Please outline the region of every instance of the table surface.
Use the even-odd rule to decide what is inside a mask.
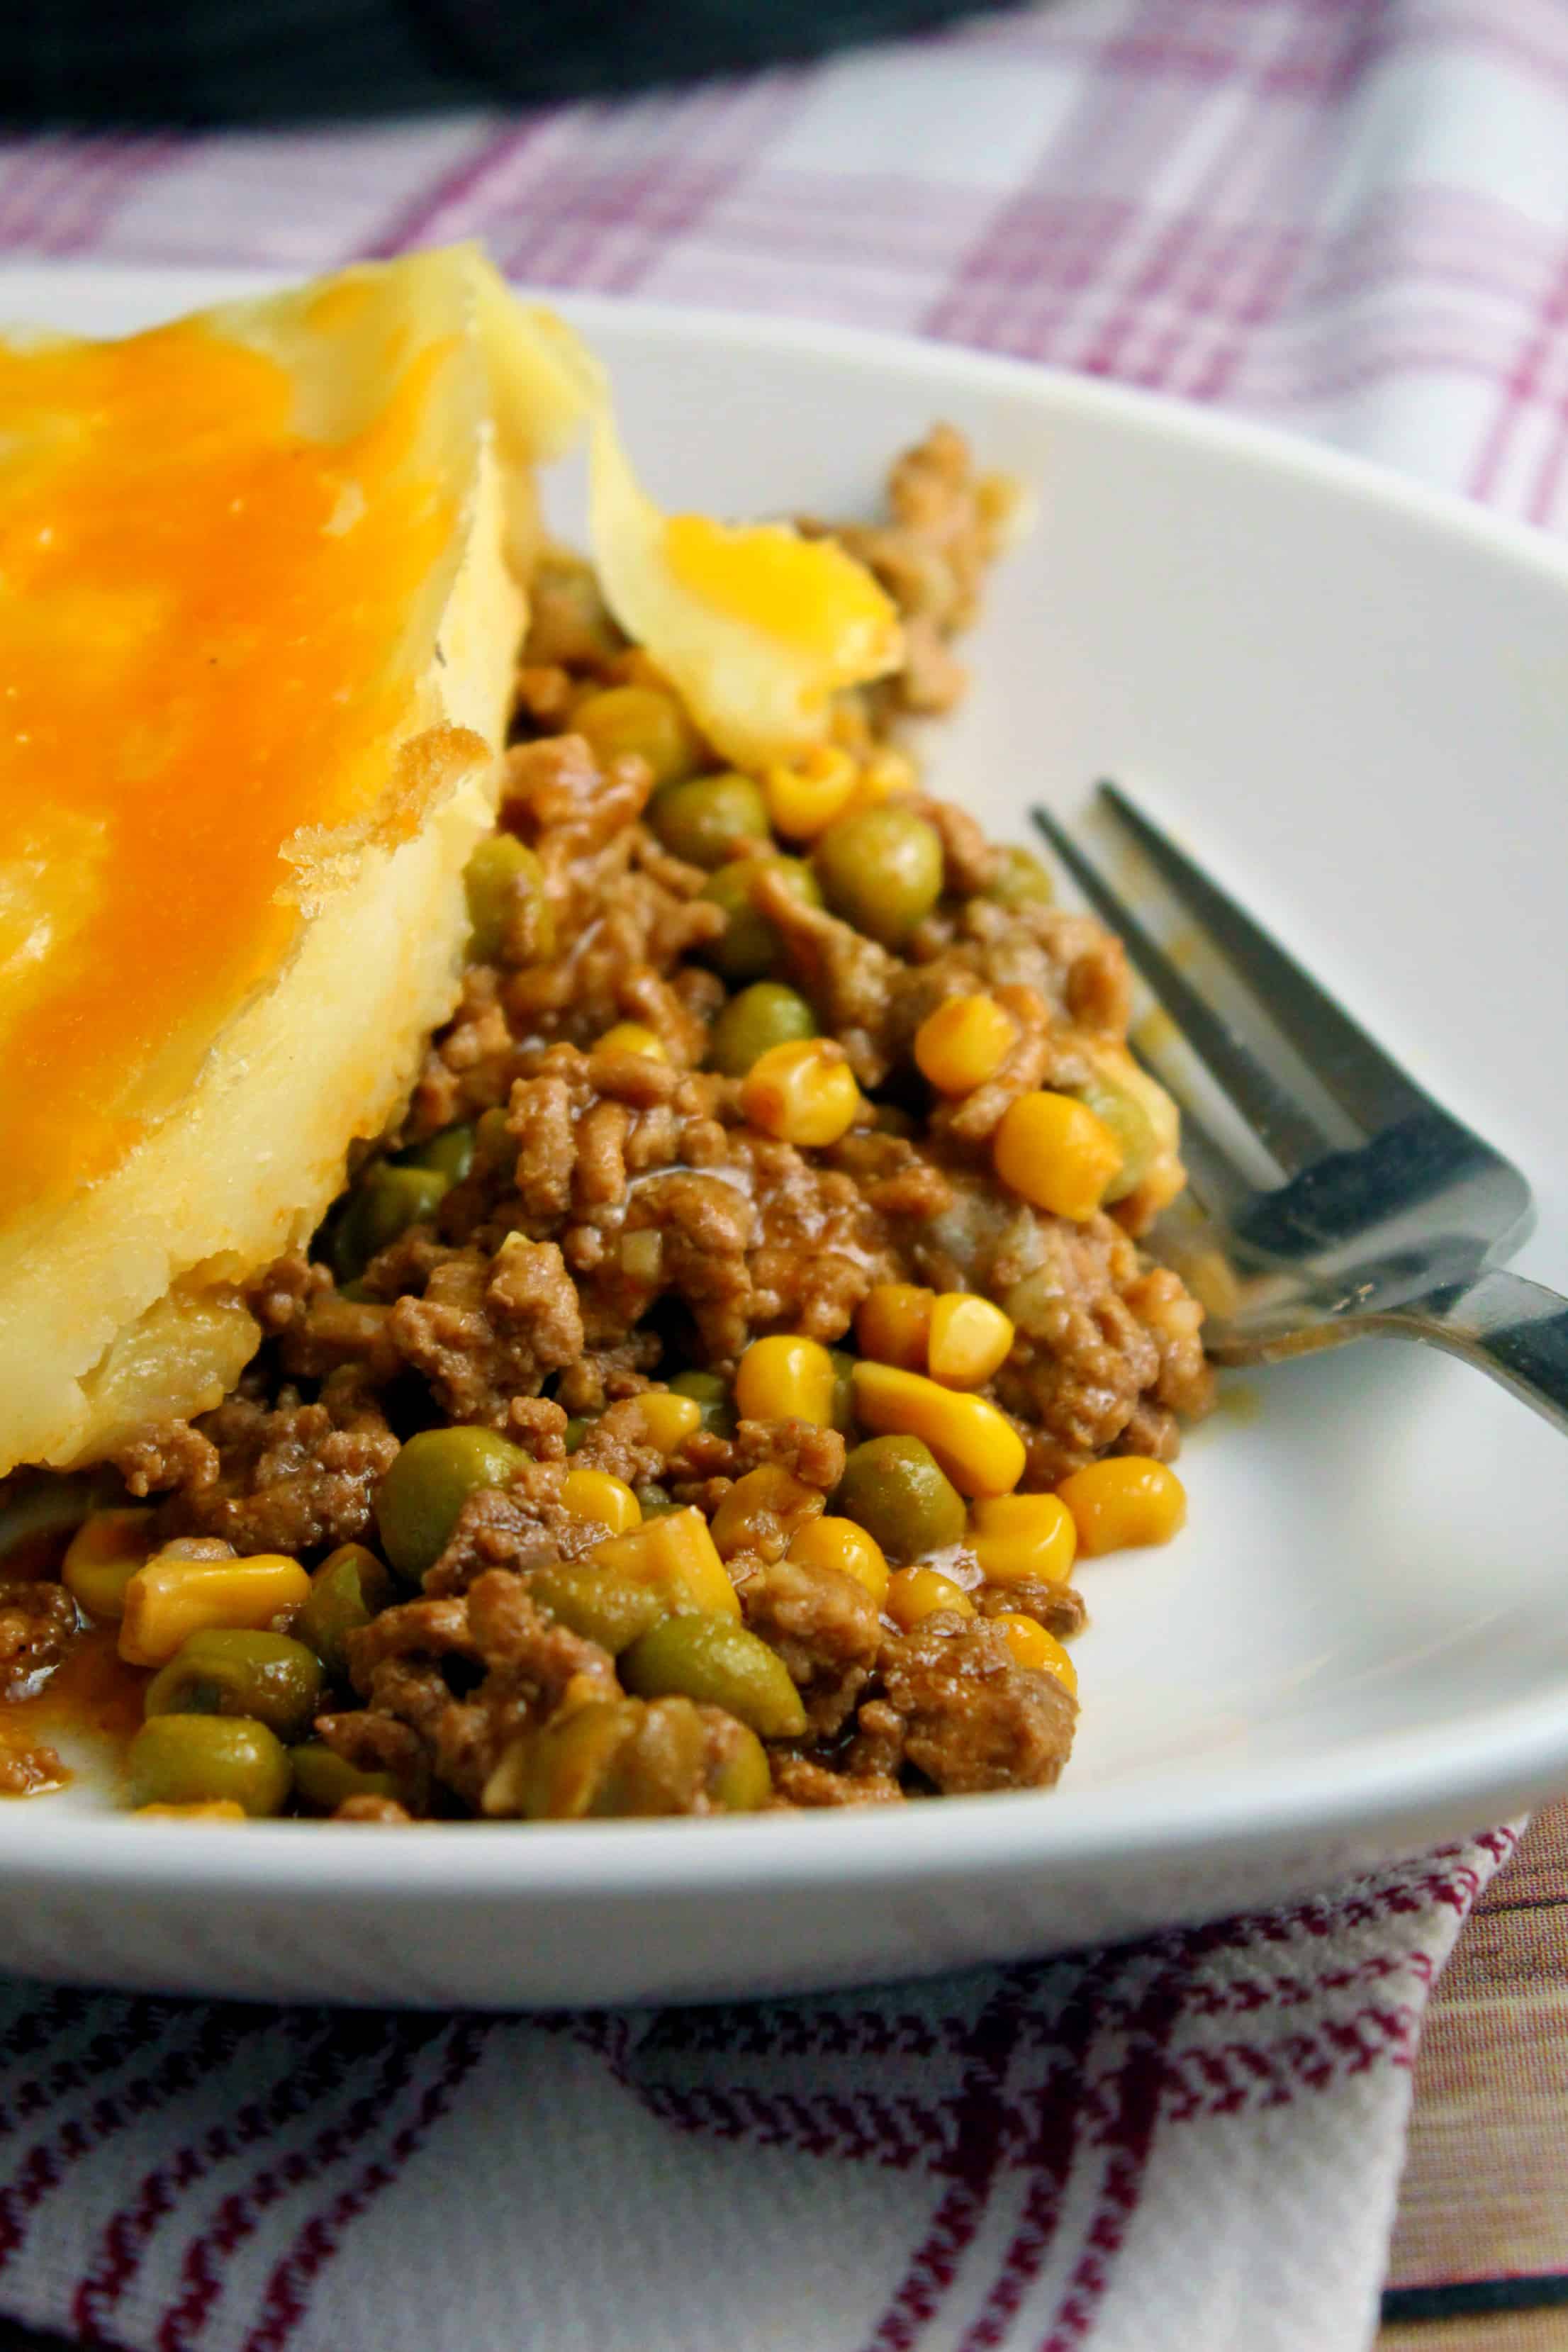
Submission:
[[[1377,2352],[1560,2352],[1568,2339],[1568,1801],[1539,1814],[1517,1853],[1493,1881],[1463,1933],[1431,2004],[1419,2057],[1410,2143],[1390,2262],[1391,2290]]]
[[[1409,2150],[1391,2252],[1386,2315],[1374,2352],[1562,2352],[1568,2340],[1568,1803],[1565,1800],[1539,1814],[1516,1854],[1492,1882],[1465,1929],[1428,2011],[1417,2069]],[[60,2342],[10,2326],[0,2318],[0,2352],[68,2352]]]

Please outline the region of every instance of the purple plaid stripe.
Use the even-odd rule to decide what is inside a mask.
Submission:
[[[1060,0],[898,47],[732,83],[489,122],[479,117],[331,131],[180,139],[45,138],[0,143],[0,253],[312,268],[457,236],[482,235],[511,274],[545,287],[620,291],[880,324],[1065,364],[1289,418],[1435,471],[1512,510],[1547,521],[1568,498],[1568,15],[1552,0],[1415,0],[1378,11],[1343,0]]]

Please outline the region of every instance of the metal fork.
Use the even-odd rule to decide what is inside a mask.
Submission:
[[[1160,1011],[1133,1032],[1138,1053],[1180,1103],[1193,1197],[1168,1214],[1153,1244],[1180,1266],[1208,1267],[1206,1346],[1219,1363],[1266,1362],[1376,1333],[1429,1342],[1476,1365],[1568,1432],[1568,1300],[1501,1267],[1531,1230],[1530,1186],[1513,1165],[1434,1099],[1113,784],[1100,784],[1098,803],[1152,875],[1181,928],[1163,934],[1152,905],[1146,920],[1045,809],[1034,819],[1097,912],[1119,933]]]

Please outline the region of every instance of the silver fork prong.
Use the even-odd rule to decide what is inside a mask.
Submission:
[[[1287,1175],[1321,1158],[1333,1145],[1322,1128],[1270,1073],[1232,1027],[1196,990],[1121,896],[1114,890],[1047,810],[1035,808],[1033,818],[1095,908],[1121,939],[1133,963],[1186,1043]]]
[[[1277,1029],[1310,1062],[1314,1076],[1343,1108],[1372,1132],[1427,1107],[1430,1099],[1303,970],[1112,782],[1103,782],[1099,792],[1173,895],[1258,996]]]

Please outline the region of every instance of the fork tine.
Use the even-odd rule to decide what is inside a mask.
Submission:
[[[1287,1175],[1323,1156],[1332,1147],[1329,1136],[1268,1070],[1222,1016],[1202,997],[1131,910],[1047,810],[1035,808],[1034,820],[1097,911],[1121,938],[1131,959],[1181,1034]]]
[[[1100,793],[1176,898],[1257,993],[1275,1026],[1305,1059],[1327,1091],[1370,1132],[1426,1108],[1430,1099],[1246,912],[1202,872],[1113,782],[1102,782]]]

